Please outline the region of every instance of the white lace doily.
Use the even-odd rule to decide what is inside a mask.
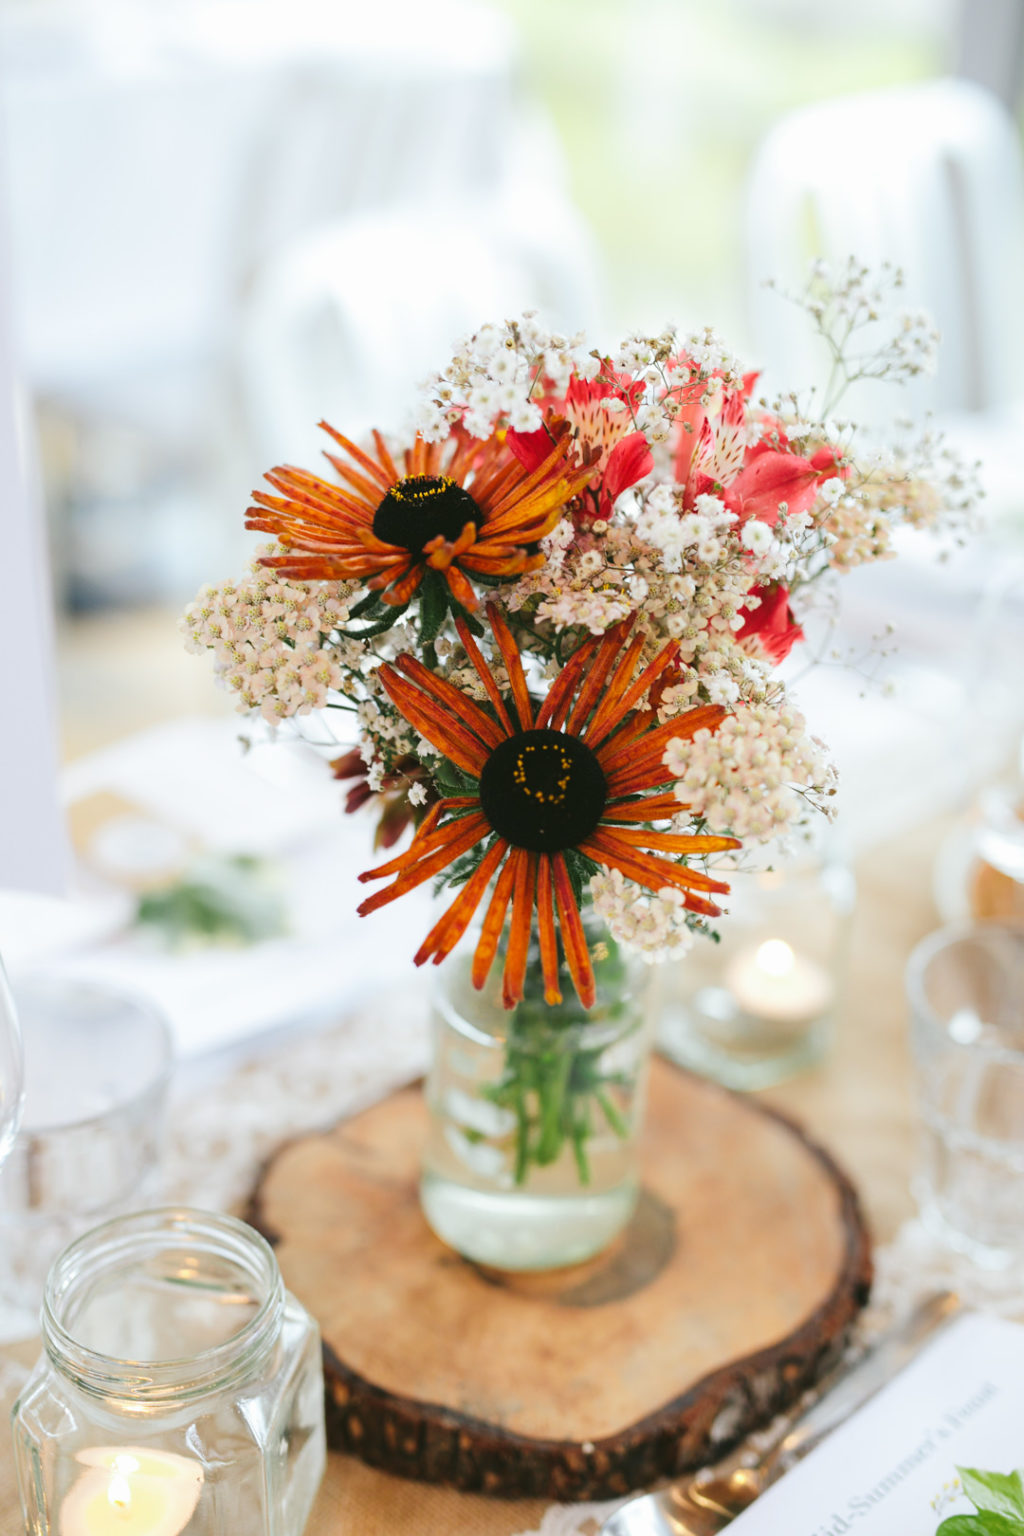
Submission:
[[[259,1167],[282,1141],[356,1112],[424,1072],[428,1058],[427,1014],[423,993],[391,993],[332,1028],[291,1039],[200,1089],[186,1087],[173,1106],[166,1192],[174,1199],[212,1209],[235,1209],[244,1202]],[[1024,1320],[1024,1302],[1020,1272],[984,1272],[945,1248],[916,1221],[910,1221],[887,1246],[876,1251],[876,1282],[871,1302],[858,1327],[868,1337],[929,1293],[939,1289],[954,1289],[968,1306]],[[519,1536],[595,1536],[603,1522],[624,1500],[607,1503],[551,1506],[538,1529]]]

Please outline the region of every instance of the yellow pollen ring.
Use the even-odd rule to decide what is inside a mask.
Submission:
[[[546,744],[538,747],[532,743],[523,747],[517,754],[513,770],[513,781],[522,793],[541,804],[561,804],[565,799],[572,775],[572,761],[565,751],[552,745]],[[527,773],[527,755],[539,751],[543,752],[558,751],[563,775],[555,781],[554,791],[550,792],[531,787]]]
[[[451,476],[443,475],[430,477],[407,477],[397,482],[390,488],[389,495],[400,501],[422,503],[450,490],[456,486],[456,482]],[[429,484],[413,485],[416,480],[429,479]]]

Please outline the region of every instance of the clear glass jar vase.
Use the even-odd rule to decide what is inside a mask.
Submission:
[[[317,1325],[284,1288],[272,1249],[255,1231],[235,1219],[177,1207],[123,1217],[96,1228],[65,1249],[49,1271],[42,1313],[44,1352],[18,1399],[13,1416],[16,1465],[26,1530],[35,1536],[225,1536],[301,1536],[325,1465],[323,1386]]]
[[[427,1084],[430,1130],[422,1168],[421,1203],[434,1233],[469,1259],[502,1270],[543,1270],[581,1262],[604,1249],[628,1222],[637,1200],[636,1151],[642,1123],[651,1039],[646,965],[628,960],[591,915],[584,915],[597,989],[596,1004],[587,1011],[579,1002],[564,964],[560,976],[562,1004],[546,1004],[536,939],[531,949],[524,999],[513,1011],[502,1008],[499,959],[483,992],[471,982],[472,945],[455,953],[440,971],[432,1014],[433,1056]]]

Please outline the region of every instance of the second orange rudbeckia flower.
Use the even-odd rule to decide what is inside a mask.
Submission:
[[[663,761],[667,741],[717,727],[726,712],[719,706],[698,707],[659,725],[656,710],[639,707],[653,684],[677,656],[672,642],[637,675],[644,637],[627,639],[631,621],[583,642],[537,708],[531,698],[517,645],[500,612],[490,605],[486,613],[512,689],[509,705],[466,623],[458,619],[459,635],[489,699],[490,711],[406,653],[380,671],[385,690],[405,719],[477,785],[474,793],[443,799],[432,808],[407,851],[359,877],[364,880],[394,876],[391,884],[366,900],[358,910],[366,915],[440,874],[458,858],[486,843],[477,867],[415,954],[416,964],[444,959],[463,935],[494,880],[473,962],[473,984],[482,988],[491,969],[511,906],[503,985],[503,1004],[510,1009],[522,998],[535,908],[546,1002],[559,1003],[556,912],[567,966],[583,1006],[593,1007],[596,983],[566,857],[570,849],[655,891],[676,889],[689,910],[714,917],[720,910],[709,897],[729,887],[684,860],[739,846],[735,838],[660,831],[643,824],[667,820],[682,811]]]

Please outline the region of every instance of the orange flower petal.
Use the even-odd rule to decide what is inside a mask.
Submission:
[[[383,601],[392,606],[401,606],[409,602],[411,598],[422,582],[423,572],[422,567],[414,566],[406,575],[395,581],[393,585],[382,593]]]
[[[617,701],[609,706],[607,711],[598,710],[586,737],[588,745],[595,748],[610,735],[634,708],[665,669],[674,662],[678,654],[678,641],[671,641],[657,656]]]
[[[445,578],[452,594],[458,603],[469,612],[475,612],[479,604],[476,594],[469,583],[456,566],[452,565],[445,573]]]
[[[639,851],[620,841],[612,831],[600,828],[579,844],[580,851],[604,866],[614,868],[643,886],[656,892],[669,887],[682,890],[684,905],[690,910],[709,916],[720,916],[721,909],[712,903],[694,895],[685,876],[687,872],[674,863]]]
[[[552,859],[556,902],[566,961],[581,1003],[586,1008],[592,1007],[596,1000],[596,988],[590,956],[582,923],[563,854],[558,853]]]
[[[417,862],[419,858],[447,841],[453,828],[458,826],[457,820],[449,822],[445,827],[438,829],[441,818],[451,808],[451,801],[441,800],[432,806],[415,834],[409,847],[383,864],[358,874],[358,879],[362,882],[395,874]],[[473,804],[479,805],[478,801],[474,799]]]
[[[501,868],[484,920],[480,937],[474,955],[471,975],[473,986],[479,990],[484,986],[493,963],[505,921],[505,916],[512,893],[515,871],[515,864],[509,858]]]
[[[402,478],[400,473],[395,464],[382,435],[375,427],[372,434],[377,452],[378,459],[381,467],[392,484]]]
[[[500,691],[472,633],[463,618],[457,616],[455,626],[468,658],[481,680],[501,724],[509,736],[515,733]]]
[[[647,796],[638,801],[621,805],[608,804],[601,819],[603,823],[615,822],[654,821],[675,816],[687,808],[677,800],[673,793]]]
[[[416,658],[404,652],[396,659],[395,666],[411,679],[425,692],[430,694],[441,704],[452,710],[464,726],[492,748],[500,744],[505,734],[477,703],[441,676],[431,671]]]
[[[486,612],[497,644],[508,674],[521,730],[532,729],[534,717],[518,648],[500,611],[494,604],[488,604]]]
[[[633,621],[628,619],[623,625],[617,625],[607,632],[601,641],[600,648],[568,719],[567,728],[571,733],[582,734],[582,728],[598,701],[606,679],[620,651],[625,634]]]
[[[438,702],[409,683],[389,666],[380,667],[379,676],[389,696],[407,720],[433,745],[464,771],[478,779],[488,756],[486,747]]]
[[[550,855],[541,854],[538,861],[537,876],[537,911],[539,944],[544,986],[544,997],[547,1004],[553,1006],[562,1003],[558,971],[558,949],[554,916],[554,898]]]
[[[491,829],[484,818],[470,816],[457,824],[462,830],[455,834],[449,843],[421,860],[414,868],[408,869],[398,876],[392,885],[376,893],[361,903],[357,910],[360,916],[367,915],[412,890],[451,864],[454,860],[488,835]]]
[[[522,849],[512,849],[509,859],[515,870],[511,920],[503,978],[503,1006],[509,1010],[523,999],[535,896],[537,855]]]
[[[581,730],[581,735],[591,746],[595,733],[600,740],[604,733],[602,727],[610,715],[614,713],[633,680],[637,662],[643,650],[645,639],[644,634],[635,634],[621,654],[617,665],[603,692],[590,723]]]
[[[718,704],[696,708],[652,728],[644,736],[639,744],[632,740],[619,745],[614,738],[597,749],[597,756],[611,788],[619,767],[627,766],[639,769],[660,764],[670,741],[676,739],[689,739],[701,728],[716,729],[725,717],[726,711]],[[667,769],[663,768],[665,782],[671,777]]]
[[[589,636],[570,659],[553,683],[537,714],[536,728],[560,729],[571,698],[581,674],[600,642],[598,637]]]
[[[414,964],[421,965],[432,956],[435,964],[439,964],[451,951],[465,933],[495,871],[508,851],[508,844],[500,839],[486,853],[477,868],[458,894],[454,901],[427,936],[414,957]]]
[[[330,425],[324,419],[317,424],[324,431],[358,463],[368,472],[374,481],[385,491],[401,476],[389,473],[394,467],[388,454],[388,467],[384,467],[366,453],[361,448]],[[373,433],[379,451],[384,447],[378,432]]]
[[[424,546],[424,552],[428,558],[428,562],[434,569],[447,569],[453,561],[467,552],[476,543],[477,525],[472,521],[465,524],[459,537],[452,542],[439,535]]]

